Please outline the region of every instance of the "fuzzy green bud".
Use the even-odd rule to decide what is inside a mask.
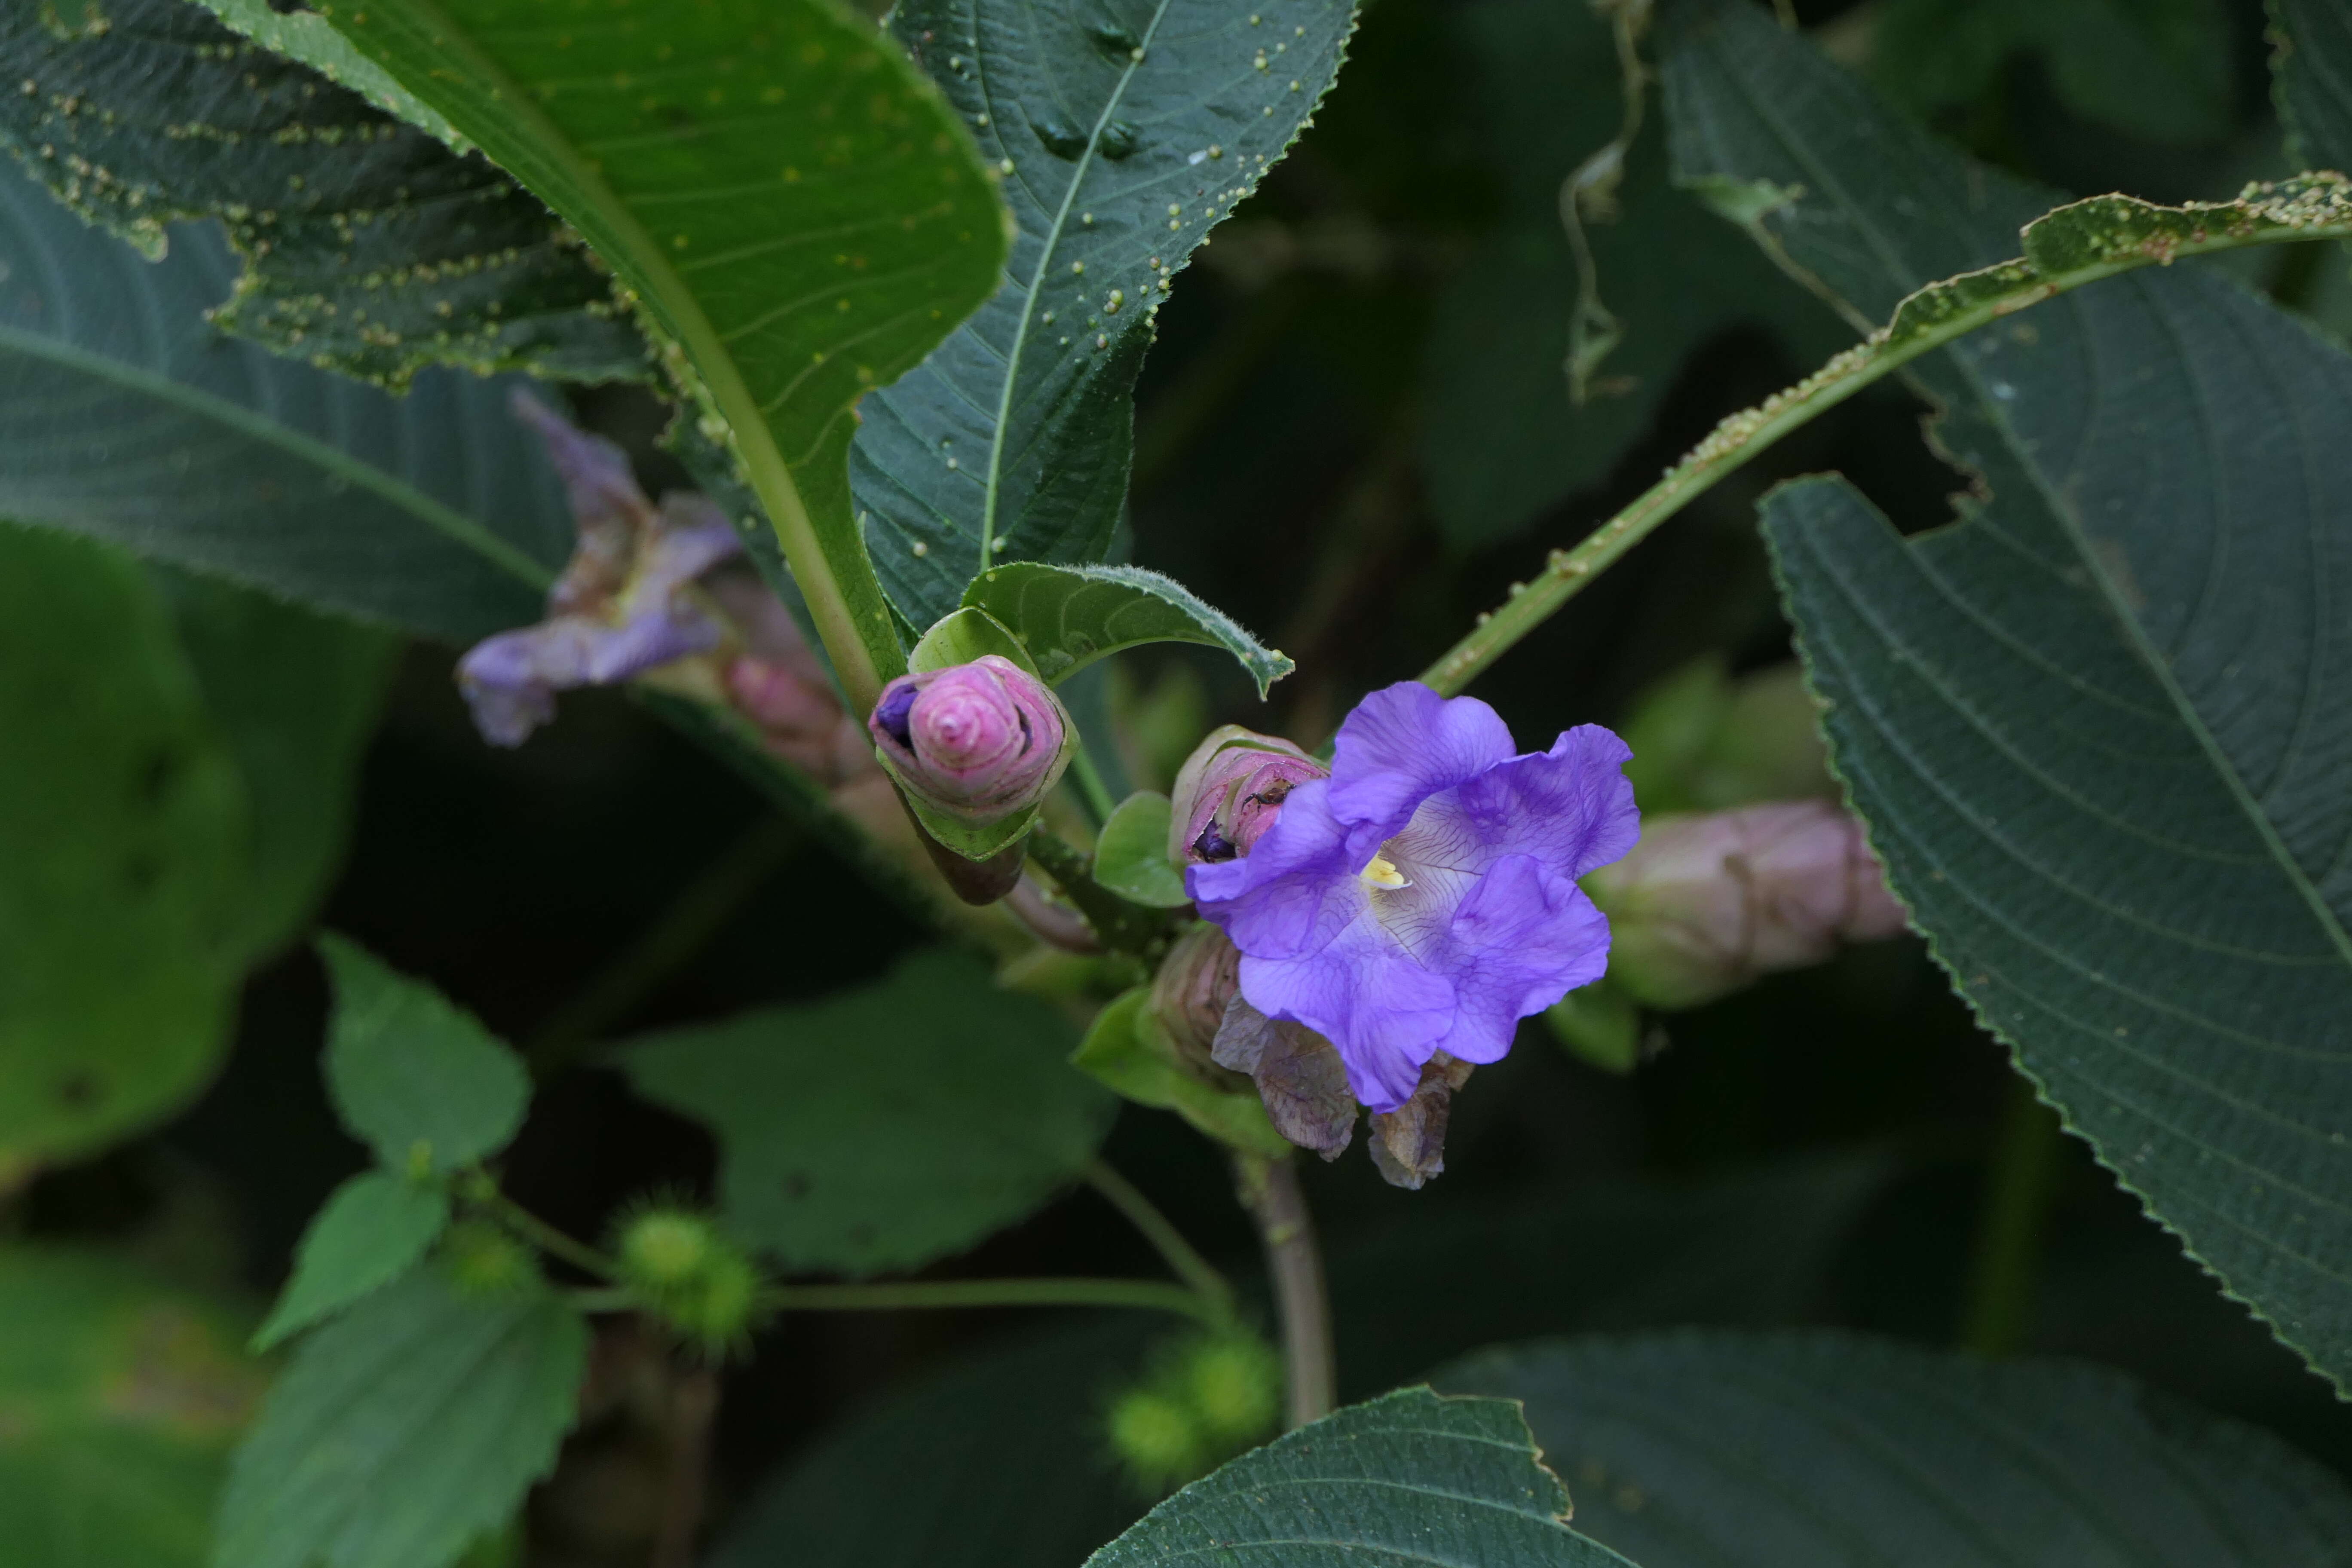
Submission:
[[[674,1332],[712,1356],[722,1356],[745,1343],[758,1316],[761,1278],[753,1261],[721,1235],[708,1216],[675,1208],[649,1207],[633,1216],[623,1227],[616,1250],[624,1280]]]
[[[628,1222],[620,1238],[619,1256],[622,1267],[632,1281],[656,1289],[674,1289],[692,1282],[705,1268],[718,1242],[708,1221],[701,1216],[674,1210],[656,1209],[645,1211]]]
[[[1150,1387],[1129,1389],[1116,1399],[1108,1413],[1108,1428],[1111,1447],[1132,1481],[1147,1494],[1160,1494],[1197,1477],[1207,1468],[1212,1449],[1201,1424],[1183,1400]]]
[[[1252,1334],[1234,1334],[1202,1342],[1194,1348],[1184,1369],[1192,1404],[1202,1424],[1222,1447],[1237,1447],[1256,1441],[1273,1433],[1280,1413],[1283,1368],[1279,1354],[1263,1340]]]
[[[460,1292],[476,1295],[499,1295],[518,1289],[539,1279],[538,1267],[529,1249],[495,1226],[478,1222],[461,1222],[450,1227],[441,1245],[440,1256]]]

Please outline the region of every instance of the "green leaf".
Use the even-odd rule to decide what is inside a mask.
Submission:
[[[199,0],[228,26],[268,50],[299,61],[397,118],[424,130],[459,153],[473,148],[444,118],[412,95],[377,65],[359,53],[318,14],[308,9],[279,10],[277,0]]]
[[[1256,684],[1262,700],[1271,684],[1296,668],[1280,651],[1265,649],[1235,623],[1163,574],[1131,566],[1061,566],[1023,562],[992,568],[974,580],[963,596],[966,605],[984,609],[1013,632],[1045,679],[1057,684],[1098,658],[1149,642],[1180,642],[1221,648],[1234,657]]]
[[[1870,76],[1898,102],[1918,114],[1972,104],[2002,91],[2002,72],[2021,56],[2034,58],[2062,101],[2087,121],[2158,142],[2211,142],[2226,138],[2233,127],[2234,53],[2230,15],[2217,0],[1892,0],[1869,23],[1867,55]]]
[[[1141,1357],[1150,1330],[1132,1320],[1076,1332],[1064,1331],[986,1352],[852,1415],[751,1502],[709,1563],[716,1568],[1069,1568],[1134,1520],[1139,1510],[1110,1476],[1099,1405]]]
[[[447,1173],[498,1152],[520,1127],[530,1099],[530,1079],[518,1055],[430,986],[399,974],[344,938],[327,935],[318,944],[332,978],[336,1005],[326,1051],[325,1068],[331,1097],[342,1121],[392,1171]]]
[[[1308,0],[1256,19],[1231,0],[1055,0],[1024,6],[999,0],[912,0],[895,14],[894,35],[924,62],[978,137],[983,157],[1001,167],[1018,233],[1002,286],[978,313],[914,373],[868,400],[852,453],[852,479],[876,567],[894,602],[913,625],[927,626],[956,606],[981,569],[1017,559],[1089,563],[1103,559],[1125,500],[1132,447],[1132,393],[1159,298],[1203,238],[1282,155],[1332,81],[1355,18],[1349,0]]]
[[[932,624],[908,656],[908,669],[914,674],[936,671],[992,655],[1007,658],[1034,676],[1040,673],[1029,653],[1013,631],[982,608],[961,608]]]
[[[1620,1076],[1633,1072],[1641,1061],[1643,1031],[1640,1009],[1631,994],[1605,979],[1570,992],[1543,1014],[1546,1024],[1568,1054],[1601,1070]]]
[[[298,1247],[293,1273],[269,1316],[254,1336],[254,1348],[262,1351],[344,1309],[410,1270],[447,1226],[451,1209],[445,1191],[382,1171],[368,1171],[352,1177],[337,1188],[311,1221]]]
[[[426,0],[339,0],[314,9],[571,223],[633,293],[652,326],[677,345],[778,531],[796,577],[825,617],[819,581],[830,577],[852,624],[823,626],[836,662],[860,646],[880,677],[897,673],[903,655],[850,512],[846,463],[855,402],[911,367],[995,288],[1005,248],[1001,205],[952,113],[908,61],[862,18],[826,0],[720,0],[658,14],[589,14],[551,28],[540,0],[474,0],[460,10]]]
[[[236,1436],[258,1402],[266,1378],[240,1350],[245,1325],[221,1307],[94,1253],[12,1245],[0,1252],[0,1559],[29,1568],[199,1568],[206,1563],[215,1503]]]
[[[226,1043],[244,954],[228,937],[247,874],[248,805],[234,757],[212,722],[159,593],[134,561],[84,541],[0,524],[0,734],[6,737],[0,775],[0,1166],[84,1152],[175,1110],[207,1081]]]
[[[1630,446],[1647,433],[1688,354],[1738,322],[1763,326],[1788,343],[1799,363],[1818,363],[1843,341],[1825,310],[1784,288],[1766,261],[1727,244],[1700,204],[1669,184],[1661,134],[1643,134],[1627,157],[1613,221],[1586,223],[1602,301],[1625,330],[1582,405],[1572,401],[1565,366],[1580,279],[1559,206],[1562,181],[1618,132],[1622,99],[1611,22],[1591,6],[1505,0],[1454,8],[1447,15],[1466,62],[1463,110],[1505,187],[1505,216],[1440,289],[1425,342],[1420,460],[1437,521],[1448,542],[1467,551],[1515,537],[1556,504],[1604,480]]]
[[[110,540],[140,553],[342,614],[463,642],[540,617],[543,588],[570,555],[572,520],[537,440],[505,411],[506,386],[449,371],[422,374],[403,399],[223,338],[203,317],[227,294],[235,268],[216,232],[178,227],[168,258],[150,265],[116,239],[84,226],[11,165],[0,163],[0,267],[11,282],[0,294],[0,516]]]
[[[105,0],[105,26],[60,30],[45,15],[53,0],[0,0],[0,54],[20,78],[0,100],[0,142],[81,216],[121,234],[151,258],[164,254],[170,223],[220,216],[245,269],[215,322],[281,352],[399,387],[423,366],[447,361],[483,374],[518,368],[593,381],[647,375],[646,342],[627,321],[609,279],[544,206],[481,157],[462,155],[310,70],[248,44],[193,0]]]
[[[1137,792],[1119,804],[1103,825],[1095,849],[1093,874],[1099,885],[1129,900],[1154,908],[1181,908],[1191,902],[1180,868],[1167,858],[1173,804],[1167,795],[1153,792]]]
[[[222,1507],[213,1561],[216,1568],[448,1568],[478,1537],[506,1523],[530,1483],[551,1468],[586,1370],[587,1330],[578,1312],[540,1285],[486,1295],[461,1292],[437,1267],[412,1272],[301,1342],[268,1399],[259,1421],[238,1452]]]
[[[1221,1092],[1179,1067],[1149,1013],[1150,986],[1133,987],[1102,1008],[1070,1060],[1073,1065],[1125,1099],[1149,1107],[1175,1110],[1203,1133],[1229,1146],[1270,1158],[1287,1157],[1293,1147],[1275,1130],[1254,1087],[1244,1084],[1238,1092]]]
[[[1129,1568],[1206,1558],[1234,1568],[1337,1568],[1369,1562],[1475,1563],[1486,1568],[1617,1564],[1623,1560],[1568,1531],[1569,1494],[1547,1468],[1516,1406],[1507,1400],[1444,1397],[1419,1387],[1391,1394],[1300,1427],[1180,1491],[1087,1561],[1088,1568]]]
[[[2352,15],[2327,0],[2269,0],[2274,97],[2288,132],[2288,156],[2303,168],[2352,169]]]
[[[2202,1412],[2104,1370],[2059,1363],[1997,1363],[1841,1334],[1682,1333],[1540,1343],[1485,1352],[1435,1375],[1444,1389],[1521,1400],[1536,1437],[1577,1496],[1576,1526],[1646,1568],[1815,1568],[1823,1563],[1937,1563],[1941,1568],[2315,1568],[2339,1563],[2352,1533],[2352,1495],[2334,1475],[2263,1432]]]
[[[1032,1212],[1079,1174],[1105,1136],[1116,1100],[1066,1065],[1073,1031],[1049,1004],[996,989],[984,968],[963,954],[933,951],[907,959],[879,982],[810,1005],[756,1012],[709,1026],[669,1032],[628,1046],[615,1059],[642,1095],[709,1125],[719,1138],[721,1208],[733,1231],[790,1268],[861,1274],[913,1268],[963,1248]]]
[[[274,952],[299,935],[338,867],[352,815],[359,769],[381,710],[398,644],[380,629],[318,615],[224,582],[166,572],[158,574],[173,610],[181,643],[201,686],[206,708],[237,762],[253,805],[249,870],[240,902],[238,947],[255,959]]]
[[[2335,498],[2352,483],[2352,359],[2223,279],[2179,267],[2144,269],[2064,297],[1916,364],[1923,387],[1948,413],[1940,445],[1983,478],[1987,494],[1952,525],[1906,542],[1841,480],[1784,489],[1767,507],[1768,531],[1840,772],[1899,893],[1965,995],[2105,1162],[2228,1287],[2342,1386],[2352,1375],[2352,1293],[2334,1260],[2352,1254],[2351,865],[2342,853],[2352,818],[2341,773],[2352,717],[2338,603],[2352,590],[2352,537]],[[1663,62],[1681,158],[1689,173],[1815,192],[1759,219],[1761,237],[1862,315],[1882,310],[1924,280],[1991,260],[2045,196],[1948,153],[1887,113],[1803,43],[1735,4],[1685,7]],[[2099,203],[2025,242],[2043,272],[2078,258]]]

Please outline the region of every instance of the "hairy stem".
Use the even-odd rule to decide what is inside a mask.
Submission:
[[[1162,1281],[1095,1278],[1037,1278],[908,1282],[868,1285],[810,1285],[773,1287],[761,1294],[761,1305],[775,1310],[924,1310],[1010,1306],[1088,1306],[1155,1310],[1190,1317],[1214,1325],[1220,1321],[1217,1307],[1189,1288]]]
[[[1985,1177],[1983,1206],[1976,1237],[1959,1339],[1963,1347],[1989,1356],[2013,1354],[2024,1344],[2031,1328],[2042,1254],[2055,1191],[2063,1135],[2056,1113],[2040,1100],[2032,1085],[2021,1077],[2012,1082]]]
[[[2352,190],[2340,176],[2312,175],[2252,190],[2238,201],[2163,208],[2121,197],[2101,197],[2059,209],[2026,228],[2026,251],[2034,255],[2037,233],[2047,224],[2070,264],[2046,269],[2023,259],[1930,285],[1902,301],[1891,324],[1834,357],[1812,375],[1751,409],[1729,416],[1655,484],[1571,549],[1554,550],[1536,578],[1513,585],[1510,596],[1419,678],[1442,694],[1454,695],[1678,510],[1784,437],[1904,365],[1969,333],[2063,292],[2142,267],[2255,245],[2352,237]],[[2078,226],[2103,220],[2126,231],[2124,240],[2084,253]]]
[[[1265,1247],[1281,1333],[1286,1368],[1287,1424],[1295,1428],[1331,1413],[1337,1403],[1336,1361],[1327,1284],[1311,1220],[1292,1160],[1236,1156],[1242,1199],[1256,1220]]]
[[[1086,1180],[1130,1222],[1171,1268],[1193,1290],[1216,1306],[1222,1315],[1230,1320],[1234,1311],[1234,1293],[1228,1281],[1215,1269],[1150,1200],[1120,1173],[1097,1158],[1087,1166]]]
[[[1172,912],[1129,902],[1103,888],[1092,876],[1093,858],[1041,826],[1028,838],[1030,859],[1051,877],[1070,900],[1087,917],[1104,946],[1154,960],[1164,952],[1181,924]]]

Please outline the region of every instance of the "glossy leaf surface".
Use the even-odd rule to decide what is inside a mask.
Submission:
[[[933,952],[910,958],[881,981],[809,1005],[748,1014],[719,1024],[656,1036],[628,1046],[616,1059],[642,1095],[708,1124],[721,1142],[720,1200],[730,1228],[790,1268],[861,1274],[911,1268],[961,1249],[1029,1213],[1079,1174],[1106,1133],[1115,1100],[1066,1064],[1074,1031],[1050,1005],[995,988],[985,969],[962,955]]]
[[[1785,489],[1768,507],[1769,534],[1841,773],[1899,892],[1968,998],[2108,1163],[2224,1282],[2340,1385],[2352,1373],[2352,1292],[2335,1260],[2352,1254],[2352,807],[2339,782],[2352,742],[2352,626],[2336,608],[2352,590],[2352,532],[2336,498],[2352,480],[2352,358],[2223,279],[2186,267],[2145,270],[2074,292],[1918,363],[1917,377],[1948,411],[1938,437],[1990,489],[1956,524],[1906,542],[1838,480]],[[2049,197],[1949,153],[1889,114],[1805,44],[1737,5],[1680,6],[1664,65],[1683,174],[1727,193],[1778,191],[1751,208],[1759,237],[1866,319],[1927,280],[1998,260]]]
[[[1021,6],[993,0],[918,0],[896,12],[892,29],[941,85],[1003,179],[1017,229],[1012,257],[992,299],[917,371],[866,402],[852,457],[852,479],[875,565],[899,612],[919,627],[954,609],[982,568],[1019,559],[1085,563],[1103,559],[1125,500],[1132,444],[1132,392],[1158,299],[1207,234],[1281,157],[1331,82],[1355,16],[1349,0],[1294,0],[1259,14],[1225,0],[1055,0]]]

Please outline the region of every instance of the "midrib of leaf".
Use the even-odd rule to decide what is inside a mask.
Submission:
[[[2352,935],[2289,851],[2278,831],[2180,686],[2170,666],[2151,642],[2084,535],[2075,510],[2053,489],[2040,464],[2022,455],[2032,450],[1990,394],[1980,369],[1958,353],[1947,357],[1974,395],[1980,414],[2013,452],[2098,589],[2102,604],[2146,668],[2152,672],[2179,720],[2186,726],[2278,866],[2307,906],[2347,965],[2352,969]],[[1744,72],[1725,70],[1759,120],[1771,126],[1783,153],[1807,172],[1854,222],[1890,276],[1906,294],[1921,287],[1875,218],[1875,207],[1855,200],[1789,129],[1774,106],[1759,95]],[[1852,317],[1856,308],[1832,291],[1824,291],[1831,303]],[[2118,265],[2092,270],[2087,282],[2128,269]],[[1792,268],[1808,287],[1823,287],[1807,269]]]
[[[546,568],[488,530],[388,473],[246,407],[171,379],[16,328],[0,325],[0,349],[54,363],[177,406],[288,453],[381,497],[538,590],[546,588],[553,579]]]
[[[996,517],[1001,493],[1002,461],[1011,420],[1012,405],[1030,327],[1037,313],[1037,297],[1066,226],[1067,216],[1097,154],[1102,134],[1142,61],[1130,56],[1101,110],[1068,181],[1062,202],[1048,228],[1037,265],[1030,279],[1001,387],[993,425],[977,563],[978,572],[986,572],[992,563]],[[1151,18],[1138,45],[1147,56],[1171,0],[1157,0]],[[974,69],[985,98],[985,54],[974,45]]]
[[[577,192],[611,243],[604,258],[641,279],[647,305],[678,339],[715,408],[727,423],[748,480],[770,518],[792,572],[848,697],[861,714],[877,700],[886,668],[895,675],[904,663],[877,584],[872,587],[872,605],[853,607],[812,522],[765,418],[719,333],[677,270],[631,209],[583,156],[522,84],[493,63],[433,0],[408,0],[408,9],[430,25],[432,47],[460,58],[535,142],[535,160]]]

